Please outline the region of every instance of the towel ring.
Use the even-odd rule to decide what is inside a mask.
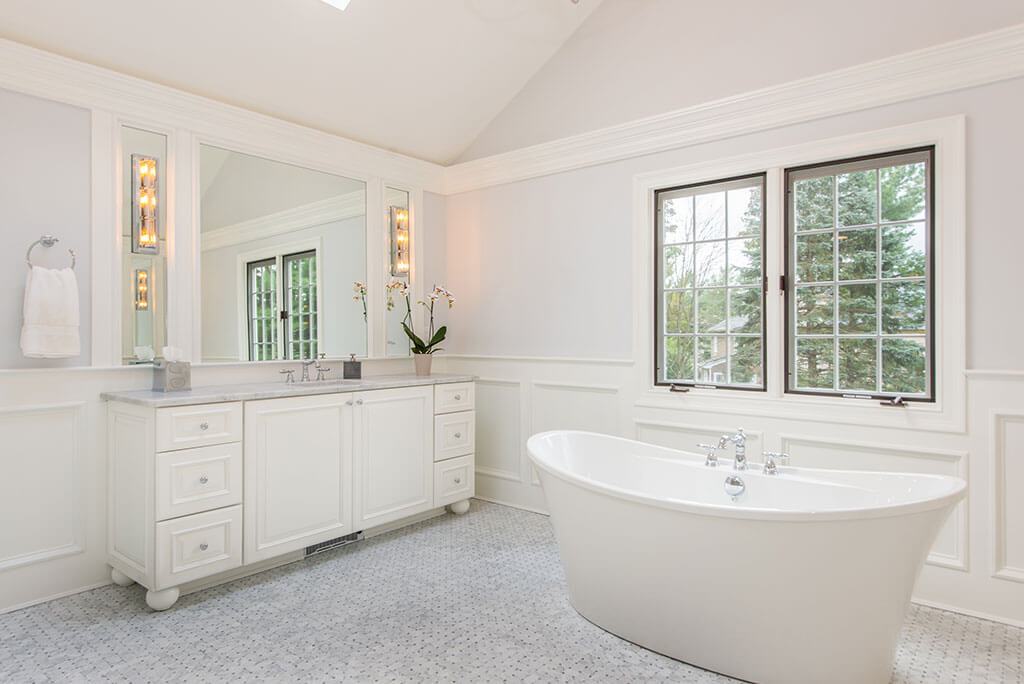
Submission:
[[[41,236],[38,240],[32,243],[29,247],[26,253],[26,263],[29,268],[33,267],[31,260],[31,253],[35,246],[40,245],[40,244],[48,248],[53,247],[61,239],[50,234],[46,234]],[[68,251],[72,259],[71,268],[74,269],[76,265],[76,254],[74,250],[70,249]]]

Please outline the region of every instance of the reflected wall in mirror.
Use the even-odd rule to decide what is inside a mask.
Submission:
[[[330,357],[367,356],[367,327],[362,300],[353,297],[354,284],[366,281],[366,189],[365,182],[203,144],[200,148],[199,178],[201,266],[201,360],[211,362],[313,358],[322,353]]]
[[[121,131],[121,168],[122,340],[122,362],[126,364],[147,363],[157,358],[166,344],[167,225],[166,220],[167,138],[163,134],[122,126]]]
[[[385,219],[387,223],[389,266],[390,278],[409,284],[410,244],[409,218],[410,210],[410,197],[409,192],[390,187],[385,187]],[[406,303],[396,295],[393,299],[393,307],[386,312],[386,356],[409,356],[411,352],[409,341],[402,328],[401,324],[407,313]]]

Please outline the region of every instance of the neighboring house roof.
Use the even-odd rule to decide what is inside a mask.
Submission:
[[[747,324],[748,316],[744,315],[739,316],[733,316],[714,325],[708,328],[706,332],[717,333],[725,333],[731,330],[735,330]]]

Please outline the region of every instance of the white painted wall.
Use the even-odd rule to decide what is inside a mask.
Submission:
[[[793,0],[777,2],[680,2],[676,0],[605,0],[461,155],[459,161],[474,159],[767,87],[1004,27],[1024,21],[1024,3],[1001,0],[983,0],[967,3],[951,0],[866,0],[852,4]]]
[[[762,133],[449,196],[447,203],[447,282],[463,298],[451,317],[453,329],[461,331],[450,347],[458,353],[630,359],[632,336],[631,279],[632,177],[639,173],[716,160],[762,150],[962,113],[967,114],[968,233],[967,330],[968,368],[976,369],[1024,370],[1024,361],[1014,341],[1024,335],[1024,317],[1008,315],[1002,306],[1007,295],[1021,288],[1016,256],[1024,247],[1024,232],[1011,228],[1019,223],[1015,203],[1007,200],[1016,195],[1015,159],[1024,154],[1024,140],[1017,123],[1024,114],[1024,78]]]
[[[91,142],[90,115],[87,110],[0,89],[0,254],[4,257],[0,272],[0,318],[4,323],[0,343],[0,368],[47,368],[88,365],[90,361],[91,327],[91,299],[90,150]],[[52,250],[39,245],[33,252],[33,262],[41,266],[61,268],[71,265],[68,249],[76,250],[81,323],[81,354],[74,358],[54,360],[24,358],[19,348],[26,269],[24,260],[27,247],[46,232],[62,239]]]

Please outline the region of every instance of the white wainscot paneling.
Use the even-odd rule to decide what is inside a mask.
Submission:
[[[43,561],[84,551],[83,479],[81,414],[85,402],[0,409],[0,474],[0,521],[0,570]]]
[[[615,435],[619,435],[619,387],[612,385],[582,384],[562,382],[534,381],[532,387],[531,435],[550,430],[580,430]],[[539,485],[539,479],[535,469],[530,465],[531,482]]]
[[[634,419],[636,440],[696,454],[703,460],[707,452],[697,447],[698,443],[716,444],[722,435],[735,435],[736,427],[730,427],[724,422],[713,424],[694,424],[642,419]],[[760,463],[763,441],[762,434],[758,431],[744,430],[747,437],[746,454],[750,463]],[[730,446],[718,452],[719,458],[729,463],[734,457],[734,446]]]
[[[968,456],[966,452],[899,446],[825,438],[782,434],[780,438],[783,451],[791,455],[792,465],[818,468],[880,471],[887,472],[914,472],[947,475],[968,479]],[[928,564],[964,571],[968,571],[968,539],[967,500],[958,505],[940,532],[927,560]]]
[[[992,486],[994,545],[994,577],[1024,583],[1024,499],[1018,494],[1024,490],[1024,413],[993,411],[991,445],[993,456]]]
[[[479,378],[476,385],[477,420],[476,425],[476,473],[521,483],[524,463],[524,458],[521,421],[521,382],[513,380]]]

